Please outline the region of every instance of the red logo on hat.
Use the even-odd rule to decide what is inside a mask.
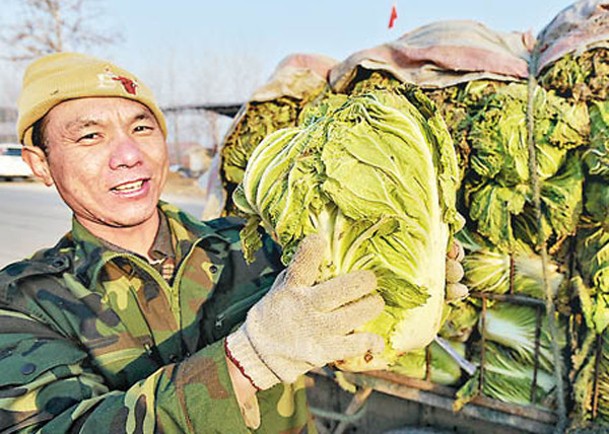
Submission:
[[[136,94],[136,89],[138,85],[138,84],[129,78],[122,76],[112,76],[112,79],[120,82],[127,93],[134,95]]]

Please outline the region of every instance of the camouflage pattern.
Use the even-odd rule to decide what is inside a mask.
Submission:
[[[0,272],[0,432],[165,433],[247,433],[233,392],[224,356],[224,337],[243,320],[248,309],[266,293],[282,266],[276,246],[268,238],[253,264],[245,264],[240,248],[238,232],[242,226],[236,220],[222,219],[201,223],[170,205],[161,202],[160,208],[168,218],[177,264],[175,279],[170,286],[145,259],[133,254],[110,250],[75,220],[72,229],[55,247],[37,253],[30,259],[9,265]],[[257,433],[294,433],[314,430],[306,405],[303,380],[291,385],[280,384],[270,390],[258,392],[262,421]]]

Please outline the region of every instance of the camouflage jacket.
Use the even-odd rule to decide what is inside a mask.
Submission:
[[[138,255],[110,250],[75,220],[72,229],[55,247],[37,253],[30,259],[9,265],[0,272],[0,431],[4,432],[163,433],[238,433],[247,432],[231,386],[224,355],[224,337],[243,319],[248,308],[265,294],[281,267],[276,246],[267,239],[253,264],[246,265],[239,249],[238,221],[222,219],[200,223],[171,205],[160,203],[160,209],[167,215],[176,257],[176,274],[171,285],[145,260]],[[313,430],[307,410],[303,383],[281,385],[258,393],[262,424],[256,432],[273,433]]]

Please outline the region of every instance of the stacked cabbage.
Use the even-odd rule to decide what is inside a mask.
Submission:
[[[584,183],[583,192],[583,210],[571,252],[571,289],[569,333],[571,344],[569,350],[569,375],[573,404],[572,415],[573,425],[578,428],[602,427],[598,431],[605,431],[609,421],[609,361],[607,357],[609,314],[609,231],[608,221],[609,183],[609,13],[604,2],[596,0],[578,1],[556,16],[540,34],[540,54],[536,74],[540,86],[566,99],[573,105],[585,105],[589,113],[590,131],[586,147],[582,153]]]
[[[516,243],[521,242],[533,247],[538,243],[536,221],[529,170],[528,132],[526,118],[528,97],[527,86],[523,84],[511,84],[485,99],[482,105],[476,112],[469,135],[471,146],[470,168],[465,189],[466,206],[478,232],[496,246],[506,251],[514,251]],[[556,240],[574,233],[581,209],[581,199],[583,180],[580,160],[573,150],[584,145],[588,134],[589,122],[585,105],[572,105],[550,92],[537,88],[533,96],[534,120],[533,133],[535,142],[537,159],[535,166],[541,187],[543,230],[543,240]]]
[[[536,45],[523,34],[502,34],[468,21],[441,22],[419,28],[390,43],[356,53],[329,70],[327,87],[299,108],[286,125],[296,126],[270,134],[247,150],[248,168],[234,199],[248,220],[243,242],[250,251],[256,248],[258,226],[266,228],[284,248],[286,262],[304,235],[321,230],[329,240],[323,279],[360,267],[376,271],[388,307],[382,316],[365,327],[386,337],[388,350],[379,359],[348,361],[342,368],[354,370],[385,368],[413,377],[459,386],[457,408],[480,394],[510,403],[535,404],[554,409],[557,389],[556,370],[566,371],[575,424],[609,424],[609,359],[609,160],[609,66],[609,11],[597,0],[581,0],[558,15],[541,33]],[[475,296],[442,304],[444,260],[447,242],[458,226],[458,213],[465,217],[465,228],[456,235],[465,245],[465,282]],[[550,296],[558,308],[558,333],[550,333],[544,302]],[[436,332],[453,348],[453,358],[432,339]],[[480,365],[477,373],[464,369],[463,360]],[[540,210],[536,209],[534,183],[540,188]],[[552,343],[559,344],[562,357],[554,357]],[[529,140],[534,142],[535,161],[530,161]]]
[[[545,293],[544,280],[547,279],[552,295],[564,294],[566,280],[563,267],[552,258],[545,266],[540,255],[524,244],[520,244],[513,252],[507,252],[487,242],[482,237],[463,232],[461,236],[468,252],[463,262],[465,270],[465,282],[473,293],[480,297],[461,301],[447,324],[462,324],[460,333],[469,337],[473,332],[477,338],[469,341],[476,350],[471,353],[470,360],[480,366],[480,372],[469,379],[460,389],[454,407],[458,409],[480,394],[506,402],[524,405],[536,404],[552,409],[555,404],[556,379],[554,375],[555,361],[552,352],[552,339],[544,304]],[[566,343],[564,321],[560,320],[557,344],[563,349]],[[460,317],[473,308],[477,315],[475,324],[470,320],[464,324]],[[464,328],[469,324],[471,329]]]
[[[576,421],[581,425],[587,425],[590,421],[605,426],[609,424],[609,400],[606,392],[609,388],[609,361],[607,357],[607,347],[609,343],[609,198],[609,156],[607,152],[609,133],[609,118],[607,114],[608,101],[590,101],[591,135],[590,146],[585,156],[586,165],[584,195],[584,211],[575,242],[573,276],[574,287],[573,298],[576,313],[585,319],[573,325],[571,332],[574,337],[574,344],[571,369],[573,381]]]

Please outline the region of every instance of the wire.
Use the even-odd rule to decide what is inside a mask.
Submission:
[[[535,75],[539,54],[539,47],[535,46],[529,64],[528,89],[526,121],[527,127],[527,139],[529,158],[529,171],[538,231],[538,239],[543,275],[543,284],[545,296],[546,313],[548,318],[548,326],[551,338],[551,347],[554,360],[554,371],[557,393],[557,407],[558,417],[555,432],[561,434],[565,432],[567,423],[562,368],[562,359],[560,353],[558,334],[556,322],[556,311],[553,292],[549,281],[548,270],[548,255],[546,241],[543,235],[543,228],[541,204],[541,190],[537,173],[535,139],[534,134],[534,100],[538,84]]]

